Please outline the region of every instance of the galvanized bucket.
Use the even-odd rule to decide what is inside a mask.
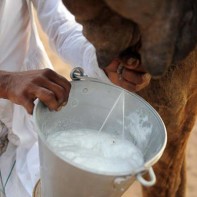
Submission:
[[[167,137],[166,130],[163,121],[155,110],[144,99],[133,93],[126,91],[119,87],[109,84],[104,83],[95,79],[84,76],[82,70],[78,68],[72,72],[72,78],[74,79],[71,83],[72,87],[67,105],[59,112],[52,112],[40,102],[36,106],[34,112],[35,121],[38,129],[39,141],[39,147],[41,171],[41,196],[44,197],[97,197],[120,197],[131,184],[137,179],[143,186],[151,186],[155,184],[156,179],[152,166],[158,161],[162,154],[166,145]],[[122,130],[122,126],[124,121],[124,127],[125,137],[133,143],[142,151],[144,159],[144,164],[138,168],[135,172],[106,173],[102,173],[96,170],[88,169],[68,159],[60,157],[47,142],[48,136],[56,132],[61,131],[85,129],[90,129],[99,130],[109,113],[120,94],[124,94],[124,98],[121,102],[116,104],[116,108],[109,119],[102,131],[115,135],[122,135],[116,130]],[[146,180],[142,177],[145,172],[149,173],[150,180]],[[124,119],[122,113],[122,102],[124,102]],[[136,127],[136,118],[138,122]]]

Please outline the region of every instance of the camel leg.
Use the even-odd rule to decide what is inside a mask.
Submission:
[[[186,196],[186,179],[187,181],[186,172],[186,160],[184,159],[181,170],[180,179],[180,184],[177,192],[176,197],[182,197]]]
[[[180,132],[179,139],[180,140],[169,140],[166,148],[161,158],[158,162],[154,167],[154,169],[157,179],[157,183],[152,187],[144,187],[143,190],[143,197],[185,197],[186,193],[186,166],[185,155],[187,143],[189,136],[190,132],[186,132],[187,131],[191,131],[193,126],[194,120],[191,119],[185,122],[187,126],[183,126],[183,130],[181,131],[186,131],[184,132]]]
[[[177,165],[174,165],[175,164],[174,161],[172,166],[167,164],[170,164],[164,159],[165,160],[159,162],[154,168],[157,178],[157,183],[152,187],[144,187],[143,190],[143,197],[184,197],[185,179],[185,175],[180,161],[176,162]]]

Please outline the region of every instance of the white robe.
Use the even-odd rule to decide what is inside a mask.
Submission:
[[[106,82],[110,82],[103,71],[99,69],[96,59],[95,50],[93,46],[82,36],[82,27],[75,22],[73,17],[65,8],[60,0],[0,0],[0,70],[15,71],[21,71],[45,68],[46,67],[53,68],[47,56],[43,46],[39,38],[33,18],[32,6],[34,6],[40,23],[49,38],[51,45],[63,59],[67,63],[73,67],[77,66],[81,66],[89,76],[98,78]],[[28,114],[23,107],[12,103],[4,99],[0,99],[0,121],[6,125],[6,129],[0,128],[0,137],[8,132],[9,143],[6,152],[0,158],[0,174],[2,178],[0,182],[0,197],[3,196],[2,191],[6,193],[6,197],[28,197],[32,196],[32,191],[39,177],[39,159],[38,152],[37,135],[32,116]],[[2,188],[2,183],[6,187]]]

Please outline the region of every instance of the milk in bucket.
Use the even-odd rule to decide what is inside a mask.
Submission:
[[[103,173],[123,173],[128,172],[133,173],[144,165],[143,155],[139,148],[138,148],[130,141],[126,139],[122,139],[112,135],[94,130],[78,130],[60,131],[52,134],[48,136],[47,141],[55,152],[63,159],[68,159],[74,163],[86,168],[92,170]]]

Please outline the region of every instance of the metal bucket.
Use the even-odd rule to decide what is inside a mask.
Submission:
[[[155,175],[152,169],[152,165],[158,161],[162,154],[166,145],[167,137],[166,130],[162,120],[158,114],[147,102],[137,95],[124,90],[119,87],[101,82],[95,79],[84,77],[77,77],[82,80],[76,80],[71,82],[72,86],[68,103],[60,112],[52,112],[39,101],[34,111],[35,120],[38,128],[39,142],[39,149],[41,170],[41,196],[44,197],[96,197],[120,197],[125,191],[136,179],[145,186],[151,186],[156,182]],[[133,142],[142,152],[144,157],[144,165],[140,167],[135,172],[113,173],[101,173],[96,170],[91,170],[73,162],[68,159],[64,159],[55,152],[47,142],[47,137],[55,132],[71,130],[90,129],[99,130],[113,106],[122,93],[125,98],[120,102],[116,104],[115,110],[101,132],[109,132],[114,135],[121,135],[121,132],[116,132],[122,130],[124,121],[125,138]],[[145,180],[142,175],[147,171],[150,176],[150,180]],[[136,125],[136,118],[137,116],[139,125],[133,127],[132,125]],[[124,119],[123,117],[122,102],[124,102]]]

